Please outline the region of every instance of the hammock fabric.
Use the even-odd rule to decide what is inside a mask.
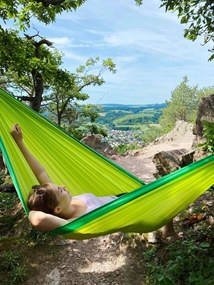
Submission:
[[[153,231],[163,226],[202,194],[214,184],[214,155],[180,169],[147,185],[123,169],[67,134],[62,130],[0,88],[0,147],[19,197],[27,214],[29,212],[26,206],[26,202],[32,185],[39,184],[10,134],[12,124],[18,123],[22,129],[26,146],[44,167],[51,178],[57,185],[65,185],[74,196],[86,193],[92,193],[98,196],[115,195],[121,193],[128,192],[127,194],[51,232],[62,235],[66,238],[79,239],[85,239],[119,231],[126,232],[137,232],[141,233]]]

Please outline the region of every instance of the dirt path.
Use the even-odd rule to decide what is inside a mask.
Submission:
[[[155,166],[152,160],[153,156],[157,153],[161,151],[168,151],[176,149],[184,149],[191,150],[193,144],[194,136],[191,132],[187,132],[183,131],[177,135],[173,134],[169,135],[165,138],[162,139],[162,142],[158,142],[147,146],[141,150],[137,152],[133,152],[133,155],[129,155],[128,157],[116,157],[115,162],[135,175],[147,183],[152,181],[156,178],[152,175],[155,173]]]

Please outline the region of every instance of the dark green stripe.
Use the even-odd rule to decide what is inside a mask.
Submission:
[[[9,157],[3,142],[1,136],[0,139],[0,150],[1,150],[7,166],[9,172],[13,182],[19,198],[21,202],[26,213],[27,215],[28,213],[28,211],[24,200],[22,194],[21,190],[19,186],[18,180],[17,180],[15,172],[12,165]]]
[[[124,195],[113,201],[83,216],[63,226],[58,228],[55,230],[51,231],[51,233],[56,234],[63,234],[71,232],[76,230],[99,217],[137,198],[146,194],[147,193],[152,191],[188,173],[191,175],[190,171],[196,170],[198,168],[213,161],[214,161],[214,155],[205,158],[201,160],[191,164],[163,177],[162,177],[155,181],[151,182],[151,183]]]

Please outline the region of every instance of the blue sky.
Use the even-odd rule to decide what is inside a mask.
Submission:
[[[188,76],[190,86],[198,85],[200,88],[214,85],[213,62],[207,62],[210,55],[208,51],[209,45],[201,46],[202,39],[194,42],[184,39],[183,32],[185,26],[180,24],[175,14],[165,13],[163,8],[159,8],[160,0],[145,0],[142,6],[136,6],[134,0],[89,0],[75,11],[70,13],[64,13],[58,17],[55,23],[45,26],[35,21],[35,27],[40,31],[40,35],[46,37],[53,42],[55,47],[64,53],[64,66],[72,72],[80,65],[85,63],[87,58],[99,56],[101,60],[111,57],[117,67],[116,75],[108,72],[104,74],[105,84],[99,87],[90,87],[84,90],[91,96],[87,103],[101,103],[140,104],[161,103],[170,98],[173,90],[182,80],[184,76]]]

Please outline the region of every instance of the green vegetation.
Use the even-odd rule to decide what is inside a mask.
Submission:
[[[204,121],[204,130],[203,134],[205,139],[205,142],[201,145],[204,149],[207,152],[214,153],[214,124],[206,121]]]
[[[15,203],[16,197],[17,197],[16,193],[8,193],[0,192],[0,211],[4,211],[6,209],[11,209],[12,207]]]
[[[147,144],[154,141],[156,138],[160,137],[166,133],[165,128],[161,128],[160,125],[149,125],[147,129],[145,130],[144,130],[143,134],[142,139],[145,144]]]
[[[200,101],[201,98],[210,95],[214,93],[214,87],[209,87],[200,89],[196,86],[190,87],[188,84],[188,79],[186,75],[182,81],[172,92],[170,100],[166,102],[167,104],[166,108],[163,110],[163,114],[161,118],[160,117],[160,122],[161,128],[165,129],[166,132],[172,129],[175,125],[176,121],[181,120],[192,123],[195,123],[196,117],[197,112]]]
[[[187,239],[183,239],[167,244],[162,244],[158,246],[150,246],[143,252],[143,257],[145,264],[146,276],[146,284],[151,285],[205,285],[203,284],[212,285],[213,283],[213,277],[212,273],[214,265],[214,250],[212,241],[213,235],[212,228],[203,225],[199,225],[197,230],[193,229],[186,230]]]
[[[12,250],[10,251],[5,252],[2,254],[0,254],[0,268],[1,280],[5,282],[4,284],[8,284],[8,285],[12,284],[16,284],[24,281],[26,276],[26,270],[25,266],[23,262],[23,259],[19,252]]]
[[[44,246],[45,248],[53,242],[56,237],[47,233],[43,233],[36,231],[30,227],[29,222],[23,210],[24,209],[20,209],[19,204],[16,193],[8,193],[0,192],[0,214],[1,212],[0,221],[0,240],[1,244],[0,251],[0,270],[1,280],[2,284],[6,284],[10,285],[17,284],[23,284],[26,279],[29,272],[30,267],[28,257],[28,255],[31,256],[31,252],[33,248]]]
[[[184,33],[184,37],[190,40],[195,41],[199,37],[204,38],[204,45],[214,40],[213,25],[213,12],[214,6],[213,1],[207,0],[199,1],[201,0],[161,0],[161,7],[165,7],[166,11],[172,11],[177,13],[180,19],[180,23],[185,25]],[[209,50],[212,54],[208,60],[214,60],[214,48]]]
[[[156,104],[136,106],[132,105],[119,105],[115,104],[113,105],[104,105],[101,114],[100,112],[100,117],[96,121],[100,124],[107,125],[109,129],[126,131],[129,130],[144,130],[148,128],[147,125],[150,124],[158,124],[160,117],[162,114],[162,110],[167,104]]]
[[[79,128],[79,117],[86,117],[91,123],[95,114],[92,107],[80,106],[78,103],[86,100],[90,96],[83,91],[88,85],[99,86],[105,83],[103,76],[106,71],[114,73],[116,70],[114,62],[109,58],[100,61],[99,57],[91,58],[87,59],[85,64],[78,67],[72,72],[63,68],[63,57],[60,51],[53,47],[53,43],[42,36],[35,25],[36,21],[32,25],[33,19],[43,23],[48,24],[55,21],[58,15],[65,11],[74,11],[85,2],[85,0],[69,1],[44,1],[40,0],[36,1],[12,1],[2,0],[0,6],[0,18],[5,25],[0,25],[0,40],[1,44],[0,61],[0,86],[7,90],[13,90],[19,100],[27,102],[35,111],[48,113],[49,117],[60,126],[64,125],[65,127],[72,124],[72,128]],[[7,22],[11,21],[11,19],[15,22],[12,29],[8,28]],[[99,128],[91,127],[90,125],[89,131],[99,131]],[[86,123],[85,128],[89,128]]]
[[[114,149],[117,153],[121,155],[125,155],[129,150],[134,150],[139,149],[139,145],[135,143],[131,144],[121,144],[115,147]]]

